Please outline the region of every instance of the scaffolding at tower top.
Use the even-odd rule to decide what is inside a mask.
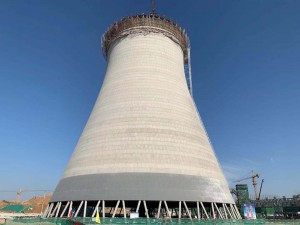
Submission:
[[[137,33],[142,33],[146,34],[150,32],[162,33],[163,34],[171,39],[181,47],[183,51],[184,55],[184,60],[186,61],[188,56],[187,51],[189,47],[189,39],[184,29],[182,29],[179,25],[167,18],[157,15],[145,15],[141,14],[143,15],[138,15],[126,17],[114,23],[105,33],[102,37],[102,47],[104,56],[107,57],[111,46],[116,40],[126,37],[130,34]]]
[[[145,35],[151,32],[154,33],[159,33],[164,35],[169,38],[180,46],[183,52],[183,57],[185,72],[186,79],[190,94],[192,95],[192,83],[190,51],[190,42],[185,30],[181,28],[178,24],[167,18],[154,14],[147,15],[143,14],[138,15],[126,17],[116,22],[110,27],[108,29],[102,37],[101,42],[103,54],[107,60],[111,47],[115,44],[117,40],[123,39],[129,35],[136,34],[143,34]]]

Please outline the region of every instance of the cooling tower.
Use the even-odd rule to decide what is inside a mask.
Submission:
[[[165,18],[151,15],[140,15],[125,18],[112,25],[102,38],[103,53],[107,60],[107,67],[104,81],[95,105],[62,177],[45,212],[43,217],[95,217],[97,209],[103,217],[129,216],[130,212],[138,212],[140,217],[154,217],[159,218],[163,216],[174,217],[239,219],[240,217],[221,169],[191,95],[186,77],[185,67],[189,62],[189,40],[183,29],[173,22]]]

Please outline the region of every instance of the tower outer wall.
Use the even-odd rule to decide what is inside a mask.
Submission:
[[[107,57],[108,63],[104,82],[93,110],[66,169],[53,195],[51,202],[66,201],[95,200],[143,200],[192,201],[226,203],[234,203],[227,184],[219,165],[187,87],[184,71],[185,50],[188,43],[187,39],[177,40],[179,34],[186,34],[178,27],[178,34],[173,34],[170,30],[142,24],[142,26],[134,26],[115,32],[115,36],[106,36],[103,45],[104,53]],[[107,34],[112,31],[112,27]]]

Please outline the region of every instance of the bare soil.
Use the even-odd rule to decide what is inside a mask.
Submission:
[[[40,213],[44,211],[47,206],[47,205],[50,200],[52,196],[51,195],[47,195],[45,196],[36,196],[26,201],[21,202],[13,201],[4,201],[0,202],[0,208],[1,208],[7,205],[12,204],[21,204],[25,206],[23,207],[32,206],[32,208],[34,208],[23,213]]]

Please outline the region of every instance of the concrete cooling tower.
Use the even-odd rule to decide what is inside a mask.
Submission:
[[[184,30],[168,19],[155,15],[138,15],[125,18],[113,24],[104,35],[102,41],[103,52],[107,60],[107,67],[104,81],[95,105],[62,177],[43,216],[48,217],[95,217],[97,211],[104,217],[128,217],[132,214],[141,217],[211,218],[236,219],[241,218],[233,199],[192,97],[191,92],[190,70],[185,68],[189,65],[189,40]]]

